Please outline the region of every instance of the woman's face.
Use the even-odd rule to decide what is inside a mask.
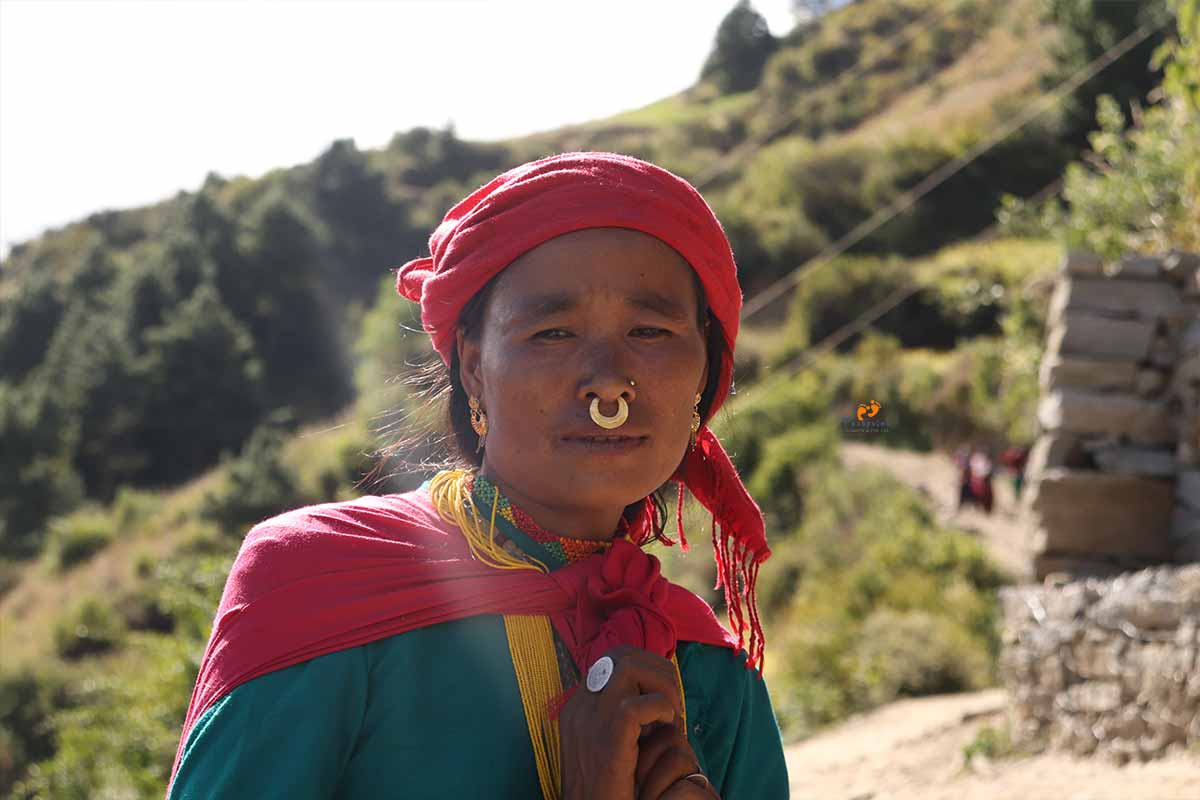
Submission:
[[[498,276],[484,312],[479,336],[458,338],[463,388],[478,398],[488,420],[483,467],[514,495],[553,509],[618,510],[655,490],[675,472],[688,446],[695,396],[703,391],[707,374],[706,349],[693,272],[682,256],[653,236],[627,229],[605,228],[573,232],[547,241],[518,258]],[[588,412],[593,398],[600,398],[599,411],[607,417],[616,414],[620,395],[628,401],[628,421],[611,431],[595,425]]]

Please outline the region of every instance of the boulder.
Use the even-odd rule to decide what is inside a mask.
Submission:
[[[1114,711],[1121,706],[1121,689],[1118,683],[1110,681],[1087,681],[1072,686],[1067,690],[1064,703],[1068,710],[1090,713],[1097,713]]]
[[[1154,341],[1156,324],[1153,320],[1129,319],[1115,319],[1081,312],[1065,311],[1059,321],[1050,328],[1046,348],[1046,353],[1116,361],[1123,360],[1137,362],[1146,358]]]

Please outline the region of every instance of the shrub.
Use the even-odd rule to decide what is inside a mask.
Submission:
[[[852,653],[853,674],[860,703],[865,706],[876,706],[903,696],[917,696],[975,689],[988,685],[991,679],[991,666],[988,655],[966,631],[949,619],[921,611],[898,612],[887,608],[874,612],[864,623]]]
[[[171,633],[175,626],[175,618],[165,606],[159,594],[153,586],[143,585],[123,593],[116,601],[115,609],[129,630]]]
[[[995,588],[1003,578],[988,560],[979,544],[960,532],[940,528],[914,492],[875,469],[851,473],[832,464],[812,474],[806,486],[805,513],[799,528],[787,536],[778,548],[780,567],[760,588],[774,650],[772,682],[780,723],[790,735],[809,733],[818,726],[900,696],[973,688],[991,683],[999,647]],[[777,564],[773,558],[763,576]]]
[[[0,560],[0,598],[2,598],[20,582],[21,574],[21,569],[16,563],[5,560]]]
[[[54,755],[34,765],[12,791],[13,800],[32,800],[51,797],[66,800],[88,800],[92,798],[161,798],[178,742],[180,720],[184,718],[198,667],[199,654],[196,643],[157,635],[134,639],[133,648],[115,667],[84,668],[74,706],[54,712],[52,722],[59,734]]]
[[[72,660],[111,650],[120,643],[124,635],[124,625],[114,608],[99,598],[87,597],[78,602],[62,617],[54,625],[53,637],[56,651],[61,658]]]
[[[52,564],[59,570],[65,570],[89,559],[113,541],[115,537],[114,518],[108,512],[97,506],[87,506],[68,515],[51,520],[50,527],[48,554]]]
[[[56,749],[57,733],[53,718],[54,712],[68,706],[70,701],[63,678],[58,672],[24,670],[0,677],[0,794],[6,794],[31,764],[51,756]]]
[[[115,528],[118,532],[125,534],[138,525],[146,521],[156,514],[162,506],[162,496],[155,492],[139,490],[130,486],[121,486],[117,491],[112,508],[112,516]]]
[[[200,515],[201,519],[213,522],[228,536],[240,537],[250,527],[260,521],[290,508],[302,505],[304,500],[297,486],[294,473],[281,461],[280,454],[283,441],[283,432],[278,426],[268,423],[257,428],[238,457],[234,459],[224,459],[226,471],[224,482],[216,491],[207,493],[201,504]]]
[[[835,450],[838,432],[832,419],[821,419],[813,423],[783,431],[767,439],[761,446],[762,455],[747,484],[751,494],[765,508],[770,509],[773,522],[783,527],[791,527],[798,523],[804,509],[805,472],[828,459]]]

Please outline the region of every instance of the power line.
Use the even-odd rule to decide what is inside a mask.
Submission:
[[[794,358],[779,366],[784,369],[793,368],[797,370],[807,367],[821,355],[835,348],[852,336],[860,332],[908,299],[930,285],[917,282],[900,286],[889,296],[844,325],[821,339],[818,343],[805,349]],[[1045,186],[1030,198],[1029,202],[1036,203],[1043,201],[1059,191],[1063,182],[1061,176]],[[989,227],[965,242],[981,242],[990,239],[999,228],[999,223],[993,223]]]
[[[1171,17],[1165,17],[1158,22],[1141,26],[1070,77],[999,130],[996,134],[957,158],[936,169],[912,189],[902,194],[890,205],[872,215],[819,254],[803,263],[746,302],[742,314],[743,322],[758,313],[797,285],[812,272],[825,265],[889,221],[910,208],[920,199],[1039,115],[1167,24]]]

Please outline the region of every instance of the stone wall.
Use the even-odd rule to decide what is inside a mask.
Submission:
[[[1005,625],[1001,671],[1009,693],[1010,724],[1015,738],[1023,742],[1038,741],[1082,755],[1097,754],[1119,761],[1144,760],[1200,744],[1200,564],[1181,567],[1160,567],[1107,579],[1094,578],[1038,587],[1009,588],[1002,591]]]
[[[1092,255],[1072,252],[1064,259],[1049,310],[1047,347],[1040,371],[1042,397],[1038,410],[1040,434],[1027,465],[1029,487],[1024,508],[1033,536],[1034,573],[1040,578],[1057,571],[1079,576],[1112,574],[1156,563],[1200,561],[1200,256],[1179,252],[1160,257],[1135,256],[1107,264]]]

